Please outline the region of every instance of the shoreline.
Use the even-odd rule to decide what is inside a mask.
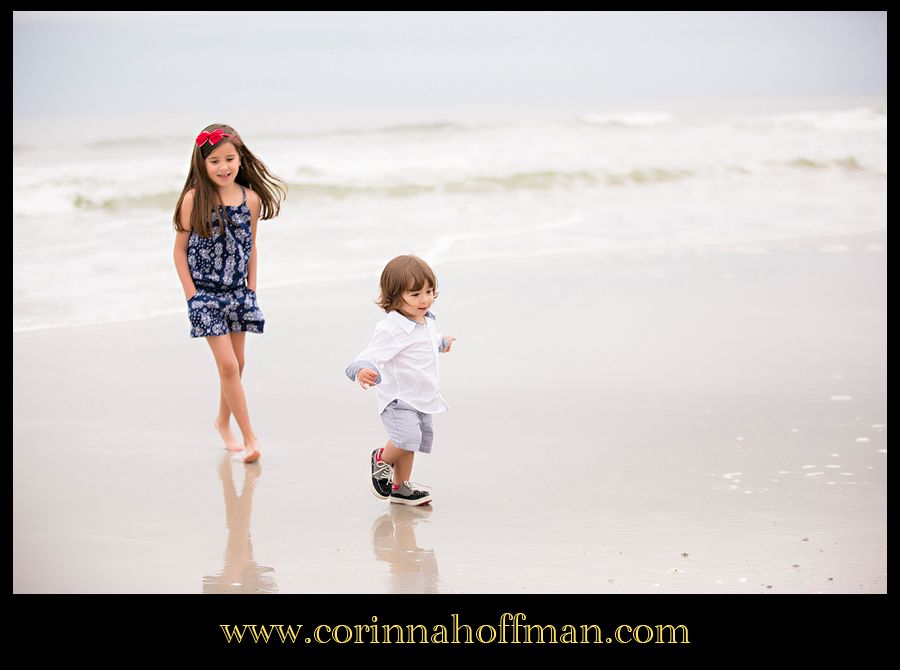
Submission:
[[[777,254],[787,251],[817,251],[823,253],[841,253],[860,250],[878,252],[885,251],[887,233],[882,229],[860,232],[810,235],[806,237],[793,235],[777,238],[754,240],[720,241],[704,243],[686,243],[682,246],[670,246],[659,247],[647,246],[602,250],[575,249],[512,254],[502,256],[490,255],[439,260],[442,266],[476,265],[488,262],[499,263],[546,259],[549,263],[573,256],[594,256],[620,265],[652,259],[690,255],[703,256],[708,254],[731,255]],[[167,318],[182,314],[184,308],[179,305],[168,310],[140,317],[116,318],[109,320],[70,324],[58,324],[18,329],[13,329],[13,335],[141,322],[152,319]],[[268,293],[302,289],[323,284],[337,284],[377,280],[377,272],[352,274],[269,285],[261,288]]]

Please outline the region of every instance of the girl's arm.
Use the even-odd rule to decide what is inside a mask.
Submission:
[[[188,265],[187,254],[191,231],[190,222],[190,217],[193,206],[193,191],[189,191],[184,197],[179,214],[181,227],[185,230],[176,232],[173,255],[178,277],[181,282],[186,300],[190,300],[197,291]]]
[[[248,206],[251,212],[251,223],[252,245],[251,255],[248,264],[248,274],[247,278],[248,286],[252,291],[256,292],[257,282],[258,249],[257,242],[257,233],[260,210],[260,200],[258,194],[249,190],[247,198]]]

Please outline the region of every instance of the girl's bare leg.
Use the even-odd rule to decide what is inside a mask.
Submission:
[[[225,400],[240,429],[244,439],[244,447],[248,452],[243,462],[253,462],[261,456],[258,441],[250,423],[246,400],[241,381],[241,369],[232,339],[228,336],[206,337],[215,358],[220,378],[221,395]]]
[[[220,404],[219,411],[214,423],[216,429],[219,433],[224,443],[226,449],[230,451],[240,451],[244,448],[232,431],[230,423],[231,411],[229,406],[225,398],[224,392],[220,388]],[[240,332],[230,333],[230,337],[238,363],[239,369],[239,373],[241,376],[244,368],[244,347],[246,332],[238,331]]]
[[[243,447],[231,430],[230,421],[231,413],[223,393],[220,388],[220,405],[219,412],[215,420],[214,425],[216,429],[223,441],[225,449],[231,451],[242,451]]]

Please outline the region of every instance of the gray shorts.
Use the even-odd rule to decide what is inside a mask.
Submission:
[[[395,399],[381,412],[381,417],[391,441],[397,448],[414,452],[431,453],[433,441],[432,416],[417,410],[402,400]]]

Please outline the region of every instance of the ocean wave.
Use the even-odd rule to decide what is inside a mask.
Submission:
[[[167,191],[133,196],[105,198],[99,199],[79,193],[75,194],[72,203],[76,209],[87,210],[105,210],[112,211],[128,209],[172,209],[173,212],[181,192]]]
[[[851,157],[837,159],[833,159],[829,161],[818,161],[801,157],[784,162],[783,164],[792,167],[804,169],[813,169],[818,170],[836,167],[851,171],[864,171],[865,169],[855,158]]]
[[[533,171],[494,176],[485,175],[456,180],[437,181],[432,183],[410,182],[364,185],[316,183],[309,182],[289,184],[289,193],[310,197],[322,197],[343,199],[358,196],[401,198],[437,193],[458,194],[480,194],[497,192],[570,190],[603,186],[613,187],[628,184],[640,185],[673,181],[690,177],[695,174],[687,169],[647,168],[621,172],[557,171]]]
[[[402,182],[382,184],[327,183],[310,181],[290,183],[288,193],[311,197],[322,197],[343,199],[358,196],[367,196],[397,198],[412,197],[431,193],[474,194],[496,192],[569,190],[606,186],[615,187],[629,185],[646,186],[695,178],[719,177],[723,175],[738,176],[756,175],[767,170],[767,164],[712,166],[704,169],[669,166],[663,167],[649,166],[623,171],[610,170],[596,171],[583,170],[567,171],[533,171],[494,176],[482,175],[462,179],[427,182]],[[825,161],[816,161],[803,156],[769,164],[776,167],[784,166],[801,169],[838,169],[857,172],[869,172],[883,177],[881,172],[869,169],[852,155]]]
[[[751,118],[738,119],[734,124],[736,128],[746,130],[766,130],[774,128],[785,128],[803,131],[881,131],[887,129],[887,114],[884,108],[862,108],[840,110],[818,111],[805,111]]]
[[[428,181],[402,181],[378,183],[331,182],[315,179],[325,175],[311,168],[297,170],[299,179],[288,183],[288,194],[290,198],[322,200],[347,200],[357,198],[405,199],[435,194],[474,195],[494,193],[568,191],[605,187],[649,186],[691,179],[715,178],[723,176],[742,177],[761,174],[768,170],[790,168],[800,170],[839,170],[884,176],[880,171],[867,169],[857,158],[850,156],[828,160],[818,160],[799,155],[792,159],[749,165],[718,166],[701,169],[669,166],[665,167],[649,166],[620,171],[613,170],[597,171],[580,170],[568,171],[549,170],[522,172],[503,175],[478,175],[465,178]],[[75,209],[116,211],[127,208],[152,209],[171,209],[178,198],[179,192],[167,190],[145,194],[103,198],[78,192],[72,197],[71,204]]]
[[[372,131],[387,134],[433,133],[431,132],[461,131],[474,129],[474,127],[452,122],[431,122],[433,123],[404,124],[388,126]]]
[[[155,148],[175,143],[184,145],[184,138],[176,138],[161,136],[136,136],[125,138],[112,138],[93,140],[82,144],[83,148],[95,150],[122,150],[123,148],[129,151],[139,148]]]
[[[369,127],[343,127],[305,132],[262,131],[253,134],[254,142],[277,139],[281,143],[288,141],[302,141],[349,137],[356,138],[370,136],[376,137],[385,135],[397,137],[421,135],[437,135],[475,130],[480,127],[451,122],[439,122],[416,123]],[[100,153],[119,151],[124,147],[150,149],[164,147],[184,147],[186,138],[182,136],[162,135],[144,135],[125,138],[107,138],[88,141],[79,145],[84,149]],[[14,152],[32,150],[36,147],[21,144],[14,146]]]
[[[440,121],[431,122],[400,124],[357,128],[349,127],[343,127],[305,132],[296,132],[258,133],[254,136],[260,139],[276,138],[281,141],[288,140],[301,140],[369,136],[380,136],[387,135],[394,136],[440,134],[445,134],[449,132],[462,132],[477,129],[481,126],[468,125],[454,122]]]
[[[329,199],[344,200],[359,197],[399,199],[431,194],[482,194],[500,192],[570,190],[603,186],[615,187],[630,184],[641,185],[671,181],[694,176],[690,170],[647,168],[618,173],[578,171],[567,172],[553,171],[526,172],[495,176],[477,176],[465,179],[428,182],[401,182],[376,184],[334,183],[311,181],[297,181],[288,183],[288,195],[292,198]],[[74,195],[71,203],[77,210],[116,210],[128,208],[169,209],[177,200],[180,193],[173,191],[160,192],[122,197],[99,198],[79,192]]]
[[[578,117],[579,121],[590,125],[624,127],[645,128],[670,124],[674,119],[673,115],[667,112],[638,111],[634,112],[611,114],[583,114]]]

